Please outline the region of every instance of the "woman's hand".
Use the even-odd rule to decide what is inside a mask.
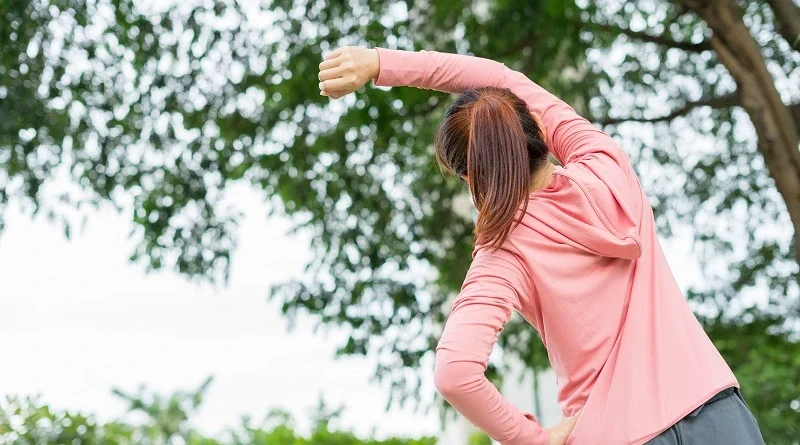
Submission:
[[[568,438],[575,426],[580,415],[580,412],[571,417],[564,418],[560,423],[549,428],[547,428],[548,438],[548,445],[565,445]]]
[[[337,99],[360,88],[372,79],[378,76],[379,70],[379,58],[377,50],[353,46],[343,46],[326,55],[323,62],[319,66],[320,94],[326,96]]]

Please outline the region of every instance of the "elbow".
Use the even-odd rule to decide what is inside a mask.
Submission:
[[[482,371],[478,370],[468,362],[460,362],[437,360],[434,371],[434,385],[438,393],[446,400],[451,401],[461,395],[473,391],[481,384],[481,379],[485,378]]]
[[[434,386],[439,394],[446,399],[452,398],[450,397],[457,392],[458,385],[453,378],[452,373],[448,370],[446,366],[436,366],[434,373]]]

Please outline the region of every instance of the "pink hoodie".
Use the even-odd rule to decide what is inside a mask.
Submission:
[[[542,117],[551,151],[564,167],[557,167],[549,186],[529,194],[529,205],[522,219],[498,252],[476,245],[470,269],[452,308],[436,350],[434,381],[439,393],[465,417],[503,445],[546,445],[548,435],[531,413],[523,413],[503,397],[484,375],[490,353],[504,325],[516,310],[539,332],[557,377],[558,399],[565,417],[584,409],[567,443],[571,445],[636,445],[645,443],[681,419],[721,390],[739,383],[694,316],[674,278],[658,240],[652,210],[626,154],[612,138],[575,113],[572,108],[518,72],[490,59],[429,51],[412,52],[378,48],[381,69],[373,84],[379,86],[411,86],[454,93],[485,86],[508,88]]]

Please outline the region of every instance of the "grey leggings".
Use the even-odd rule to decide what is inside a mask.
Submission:
[[[757,423],[737,388],[729,388],[717,394],[703,405],[678,422],[658,436],[646,443],[646,445],[765,445]]]

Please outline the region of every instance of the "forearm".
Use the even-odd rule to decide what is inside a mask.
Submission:
[[[486,58],[424,50],[418,51],[407,51],[382,48],[377,47],[380,63],[379,75],[374,79],[374,86],[409,86],[452,93],[459,93],[468,89],[488,86],[503,87],[507,69],[503,64]]]
[[[436,355],[436,371],[434,377],[438,390],[449,404],[470,422],[502,445],[547,445],[547,432],[541,427],[532,414],[524,413],[502,396],[496,388],[474,364],[460,361],[456,352],[445,349],[438,349]]]

